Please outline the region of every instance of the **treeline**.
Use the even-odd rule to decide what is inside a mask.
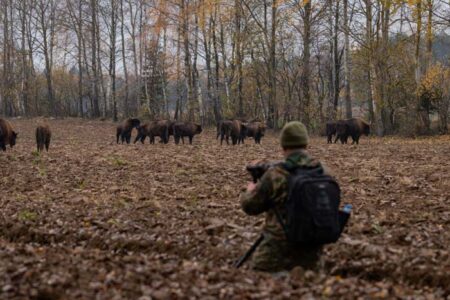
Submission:
[[[405,134],[447,133],[450,96],[448,59],[433,52],[435,37],[448,29],[450,18],[450,3],[440,0],[214,0],[4,0],[0,9],[1,53],[0,114],[7,116],[28,116],[45,115],[58,117],[69,116],[122,119],[129,116],[197,121],[203,124],[216,124],[219,120],[233,117],[264,120],[269,127],[280,128],[287,120],[302,120],[312,131],[320,131],[327,120],[360,116],[372,123],[379,135],[400,133]]]

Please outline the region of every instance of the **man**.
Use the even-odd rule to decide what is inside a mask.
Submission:
[[[284,204],[288,196],[288,182],[289,172],[282,166],[276,166],[266,171],[257,184],[253,183],[248,183],[247,190],[241,194],[240,198],[242,209],[249,215],[258,215],[265,212],[266,214],[265,224],[263,230],[264,239],[255,252],[252,259],[252,268],[261,271],[274,272],[287,271],[296,266],[300,266],[305,269],[316,270],[320,268],[321,262],[322,246],[298,246],[289,244],[282,226],[278,220],[272,205],[277,209],[282,218],[286,215]],[[306,151],[309,139],[307,131],[304,125],[299,122],[290,122],[282,129],[280,139],[285,162],[287,167],[297,166],[310,167],[321,167],[320,162],[311,158]]]

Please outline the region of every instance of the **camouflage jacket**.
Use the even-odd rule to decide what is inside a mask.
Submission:
[[[258,183],[255,189],[251,192],[243,192],[240,196],[240,200],[242,208],[247,215],[258,215],[264,212],[266,213],[265,225],[262,230],[267,238],[272,238],[278,240],[286,240],[285,234],[279,222],[273,209],[270,208],[273,203],[282,217],[286,215],[283,203],[287,200],[288,194],[288,180],[289,172],[281,166],[275,166],[265,172]],[[320,162],[311,158],[305,150],[299,150],[290,155],[285,162],[288,167],[297,165],[307,167],[316,167],[321,166]]]

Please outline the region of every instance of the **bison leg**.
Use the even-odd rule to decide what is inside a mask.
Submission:
[[[142,136],[139,132],[134,141],[134,143],[135,145],[138,140],[142,140]]]
[[[194,136],[189,136],[189,144],[192,145],[193,137]]]
[[[48,152],[50,141],[46,141],[45,146],[47,152]]]
[[[140,140],[143,145],[147,136],[145,134],[141,136],[143,137],[140,138]]]
[[[342,143],[342,140],[341,135],[337,134],[335,139],[334,142],[335,143],[340,139]]]
[[[168,144],[169,140],[169,128],[167,127],[164,131],[163,136],[164,144]]]

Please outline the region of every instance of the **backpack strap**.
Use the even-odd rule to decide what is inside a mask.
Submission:
[[[288,234],[286,225],[283,220],[279,211],[276,207],[277,206],[273,205],[273,209],[276,217],[284,232],[286,236],[287,239],[288,235]]]
[[[287,239],[288,235],[287,227],[282,217],[280,212],[277,208],[275,203],[272,198],[271,200],[270,198],[271,205],[277,219],[277,220],[281,226]],[[289,189],[290,183],[290,179],[291,177],[296,171],[299,167],[297,166],[293,166],[285,162],[279,164],[280,167],[289,172],[288,179],[288,199],[290,195],[290,187]]]

